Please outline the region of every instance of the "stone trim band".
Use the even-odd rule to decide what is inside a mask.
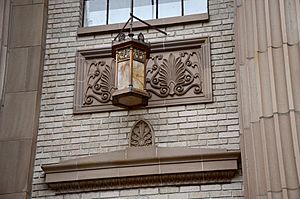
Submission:
[[[240,158],[240,152],[217,149],[173,148],[161,148],[152,146],[150,147],[130,147],[121,151],[110,152],[88,157],[65,161],[55,164],[41,166],[45,173],[46,183],[52,188],[62,192],[73,192],[82,191],[118,189],[141,187],[200,184],[213,183],[225,183],[230,181],[238,171],[238,162]]]

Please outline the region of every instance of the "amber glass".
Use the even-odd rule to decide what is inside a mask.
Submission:
[[[145,72],[144,70],[145,66],[144,68],[144,63],[134,60],[133,61],[133,77],[132,75],[133,88],[139,89],[142,90],[144,89],[144,76]]]
[[[128,88],[128,87],[130,84],[130,62],[129,60],[125,60],[127,61],[118,62],[118,89],[121,89]]]

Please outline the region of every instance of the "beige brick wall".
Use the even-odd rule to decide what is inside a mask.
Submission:
[[[32,198],[71,199],[111,198],[145,198],[149,199],[194,198],[243,198],[243,192],[242,175],[237,176],[228,184],[221,184],[194,186],[148,188],[113,191],[104,191],[84,193],[57,195],[44,184],[44,174],[41,168],[43,164],[55,163],[59,161],[123,149],[128,146],[128,134],[134,122],[140,119],[146,119],[152,124],[155,132],[155,142],[157,146],[164,147],[180,146],[185,147],[239,149],[239,127],[238,110],[235,70],[234,35],[233,27],[234,19],[234,0],[209,0],[210,21],[205,23],[197,23],[186,25],[179,25],[168,27],[164,29],[170,35],[166,37],[152,30],[144,31],[146,39],[150,42],[204,37],[210,37],[211,43],[211,51],[213,87],[213,103],[200,104],[125,111],[73,115],[75,63],[76,50],[97,48],[110,46],[112,39],[116,34],[105,34],[93,36],[86,36],[78,37],[76,32],[81,23],[81,0],[49,0],[48,23],[43,81],[40,122],[34,173]]]

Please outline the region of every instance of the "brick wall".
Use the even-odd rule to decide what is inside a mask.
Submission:
[[[243,198],[242,175],[236,176],[230,184],[216,184],[212,185],[150,188],[70,194],[58,195],[44,184],[44,174],[41,168],[43,164],[55,163],[59,161],[123,149],[128,146],[128,134],[134,122],[140,119],[145,119],[151,123],[155,132],[155,142],[157,146],[164,147],[180,146],[185,147],[239,149],[239,127],[237,94],[235,73],[234,34],[233,28],[234,16],[234,0],[209,0],[210,21],[205,23],[197,23],[186,25],[179,25],[168,27],[164,29],[170,35],[166,37],[152,30],[144,31],[145,37],[151,42],[158,41],[205,37],[210,37],[211,43],[211,51],[213,87],[213,103],[124,111],[73,115],[73,109],[75,66],[76,50],[97,48],[110,46],[112,39],[116,34],[105,34],[94,36],[84,36],[78,37],[76,32],[82,21],[81,0],[49,0],[48,23],[42,91],[40,122],[34,173],[32,198],[70,199],[111,198],[156,198],[160,199],[175,198]]]

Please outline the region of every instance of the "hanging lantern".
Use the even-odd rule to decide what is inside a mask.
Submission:
[[[116,89],[112,95],[112,101],[114,105],[128,108],[132,108],[142,106],[148,106],[148,101],[149,95],[145,89],[146,80],[146,68],[147,62],[149,58],[150,45],[144,42],[144,37],[141,32],[138,36],[138,39],[134,39],[132,32],[126,40],[124,34],[120,34],[118,42],[114,42],[112,46],[112,57],[116,59],[115,76],[115,85]]]

